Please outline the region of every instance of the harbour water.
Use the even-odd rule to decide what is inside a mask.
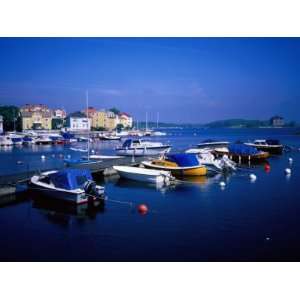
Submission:
[[[159,189],[153,186],[114,178],[106,178],[98,183],[105,186],[108,199],[104,208],[100,207],[81,206],[76,209],[60,205],[54,205],[52,201],[26,195],[13,196],[1,201],[0,214],[0,261],[7,261],[300,261],[300,200],[299,196],[300,170],[300,152],[296,150],[268,159],[271,167],[269,172],[264,171],[264,165],[248,166],[226,178],[219,176],[208,178],[204,177],[181,183],[175,186]],[[240,140],[245,141],[260,138],[278,138],[284,144],[300,149],[300,137],[296,135],[294,129],[167,129],[168,135],[151,139],[171,143],[173,151],[182,151],[208,138],[235,141]],[[1,176],[16,172],[23,172],[29,169],[57,168],[63,165],[63,156],[79,157],[83,153],[71,151],[69,146],[58,146],[34,146],[0,149],[0,172]],[[112,154],[117,142],[98,141],[91,148],[102,154]],[[136,205],[145,203],[149,208],[148,214],[142,215],[137,212]],[[256,182],[250,182],[249,173],[257,174]],[[283,171],[288,167],[292,169],[292,175],[287,177]],[[220,188],[219,183],[223,179],[226,183],[225,189]],[[289,157],[293,158],[293,164],[289,163]],[[46,157],[43,161],[41,155]]]

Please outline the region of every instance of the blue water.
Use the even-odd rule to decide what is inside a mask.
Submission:
[[[251,166],[226,178],[219,177],[201,178],[168,188],[160,189],[151,186],[113,178],[100,183],[106,186],[108,200],[104,208],[83,206],[75,209],[55,204],[38,197],[24,195],[12,198],[0,208],[0,260],[5,261],[166,261],[300,261],[300,199],[299,195],[300,171],[300,152],[295,150],[280,156],[270,158],[271,171],[266,173],[263,165]],[[168,136],[154,139],[172,143],[174,151],[183,150],[207,138],[213,138],[231,141],[270,137],[279,139],[286,144],[300,149],[300,136],[295,135],[295,129],[176,129],[167,131]],[[60,146],[53,147],[37,146],[38,147],[16,148],[6,151],[0,150],[0,171],[2,175],[31,168],[47,168],[63,166],[63,156],[70,154],[77,158],[81,153],[74,153],[68,147]],[[100,142],[93,145],[95,151],[104,154],[111,154],[117,143],[107,142]],[[135,206],[144,202],[149,208],[148,214],[140,216]],[[251,183],[248,177],[249,172],[257,174],[257,182]],[[284,173],[285,167],[291,167],[292,175],[288,178]],[[225,180],[227,184],[223,190],[219,185],[220,180]],[[289,164],[288,157],[293,157],[293,165]],[[41,160],[40,155],[46,155],[45,161]]]

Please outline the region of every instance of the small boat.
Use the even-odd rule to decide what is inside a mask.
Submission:
[[[89,158],[93,160],[97,160],[112,159],[118,159],[123,157],[121,156],[105,155],[99,155],[93,154],[95,155],[89,155]],[[88,158],[87,156],[83,156],[83,158],[87,159]]]
[[[13,143],[11,137],[7,136],[0,136],[0,146],[13,146]]]
[[[160,170],[170,171],[173,176],[202,176],[207,174],[207,168],[199,163],[196,154],[179,153],[181,154],[169,154],[162,158],[150,161],[143,161],[142,164],[147,168],[155,169]]]
[[[35,144],[35,142],[34,138],[33,138],[29,136],[24,136],[23,139],[23,144],[26,145],[31,145]]]
[[[154,136],[165,136],[168,135],[164,132],[159,131],[155,131],[151,134]]]
[[[62,138],[63,136],[64,143],[68,144],[72,143],[76,143],[77,142],[77,138],[76,140],[75,135],[68,132],[64,132],[63,134],[62,132]]]
[[[52,171],[44,172],[39,175],[35,175],[30,179],[29,188],[34,191],[42,194],[49,197],[66,201],[71,203],[78,204],[85,203],[91,200],[95,201],[100,199],[104,200],[104,188],[97,185],[93,180],[91,173],[88,169],[66,169],[61,171]]]
[[[121,138],[121,136],[111,135],[104,135],[106,134],[100,136],[100,140],[104,140],[111,141],[120,140]]]
[[[215,148],[214,153],[218,156],[228,155],[229,158],[235,161],[240,163],[243,162],[248,162],[259,163],[264,161],[268,158],[270,154],[266,152],[259,150],[254,147],[243,144],[230,144],[227,149],[216,149]]]
[[[91,143],[92,140],[87,137],[81,136],[77,138],[77,141],[80,142],[85,142],[86,143],[90,141]]]
[[[52,134],[50,135],[49,136],[50,140],[51,138],[52,144],[63,144],[64,142],[63,137],[61,135],[57,134]]]
[[[220,141],[209,139],[207,139],[198,144],[197,145],[198,148],[204,148],[213,149],[221,147],[227,147],[229,144],[229,142],[225,141]]]
[[[189,149],[184,152],[187,153],[192,153],[197,154],[198,159],[200,164],[206,166],[209,172],[210,171],[217,172],[228,171],[232,171],[236,170],[236,163],[233,161],[229,159],[227,155],[223,155],[222,157],[218,158],[215,157],[212,152],[214,150],[200,149],[196,148],[198,149]]]
[[[138,139],[137,140],[127,139],[123,144],[122,146],[115,149],[118,155],[127,156],[139,156],[154,155],[158,155],[166,153],[170,152],[171,146],[158,142],[154,142],[146,141]]]
[[[47,145],[52,144],[52,139],[47,135],[41,135],[37,137],[36,142],[37,145]]]
[[[13,144],[14,145],[22,145],[23,143],[23,137],[19,135],[12,133],[11,132],[8,136],[10,137]]]
[[[250,146],[254,147],[259,150],[265,151],[271,154],[282,154],[283,152],[284,147],[280,142],[279,140],[271,139],[258,139],[260,140],[256,140],[253,142],[248,142],[244,144]]]
[[[168,185],[172,179],[171,173],[167,171],[165,171],[149,169],[134,167],[124,166],[113,166],[113,169],[117,171],[120,176],[124,178],[136,181],[152,183],[159,184],[164,184]]]

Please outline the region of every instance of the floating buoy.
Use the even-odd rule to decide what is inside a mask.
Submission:
[[[23,164],[23,162],[21,161],[17,161],[17,164]]]
[[[218,184],[222,187],[225,187],[226,185],[227,184],[223,181],[222,181]]]
[[[252,182],[256,181],[257,177],[255,174],[250,174],[249,177]]]
[[[141,205],[138,205],[138,212],[143,215],[147,214],[148,213],[148,209],[147,205],[143,204],[139,204]]]
[[[70,159],[71,157],[70,153],[69,155],[68,153],[67,158]]]
[[[96,150],[91,150],[91,154],[92,152],[94,155],[95,151]]]
[[[55,154],[52,154],[52,157],[55,158]]]
[[[292,174],[291,173],[291,169],[290,168],[286,168],[285,170],[285,174],[288,175]]]
[[[269,241],[270,241],[270,237],[266,237],[266,240]]]
[[[264,169],[266,172],[270,172],[270,170],[271,168],[269,164],[265,164]]]
[[[289,163],[292,164],[293,162],[293,158],[290,157],[289,159]]]
[[[44,160],[45,160],[46,156],[45,158],[45,155],[41,155],[41,159]]]

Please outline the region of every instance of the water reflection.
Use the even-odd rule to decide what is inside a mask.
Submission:
[[[32,203],[32,207],[39,210],[46,218],[51,223],[65,227],[69,226],[71,222],[74,218],[80,221],[87,220],[95,219],[98,213],[103,213],[105,210],[103,203],[95,201],[95,202],[76,205],[68,203],[59,200],[48,198],[39,199],[37,195],[31,195]]]

